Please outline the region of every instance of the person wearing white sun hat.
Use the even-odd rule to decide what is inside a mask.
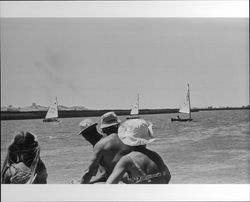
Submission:
[[[151,122],[146,122],[145,120],[141,119],[132,119],[127,121],[126,121],[119,127],[118,131],[118,135],[122,142],[127,145],[132,146],[136,146],[145,145],[154,141],[155,141],[155,137],[154,139],[153,134],[152,126],[153,126]]]
[[[146,145],[156,140],[153,136],[152,124],[142,119],[132,119],[126,121],[119,127],[118,132],[118,136],[123,143],[131,148],[131,152],[127,154],[120,158],[120,159],[114,168],[112,173],[109,177],[106,183],[109,184],[115,184],[120,182],[125,174],[129,175],[126,183],[133,184],[168,184],[171,177],[170,172],[168,168],[159,154],[146,148]]]

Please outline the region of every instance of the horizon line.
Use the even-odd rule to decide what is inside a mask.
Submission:
[[[131,110],[131,108],[94,108],[96,109],[91,108],[87,108],[81,105],[69,106],[62,105],[58,105],[58,107],[63,107],[67,108],[80,107],[78,108],[82,107],[86,109],[83,110]],[[190,108],[193,109],[198,109],[215,108],[246,108],[250,106],[250,104],[245,104],[247,105],[235,106],[225,106],[227,105],[221,106],[211,106],[213,105],[207,106],[202,106],[199,107],[195,106]],[[9,106],[1,106],[1,110],[3,108],[15,109],[32,107],[32,105],[29,106],[17,107],[11,105],[11,107]],[[146,108],[145,107],[138,110],[156,109],[177,109],[180,107],[176,107],[160,108],[150,108],[152,107]],[[45,108],[49,108],[49,106],[35,105],[36,106],[44,107]]]

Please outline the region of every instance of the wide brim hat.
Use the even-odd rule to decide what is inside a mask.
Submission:
[[[118,130],[118,136],[122,142],[126,145],[132,146],[136,146],[145,145],[155,141],[155,138],[153,136],[153,132],[152,128],[153,124],[142,119],[129,119],[121,124]]]
[[[120,122],[121,122],[117,116],[114,112],[109,112],[105,113],[105,114],[101,116],[101,122],[100,129],[106,128],[112,126],[120,124]]]
[[[90,119],[85,119],[83,120],[79,123],[80,129],[80,131],[75,135],[80,135],[89,131],[93,129],[94,126],[95,128],[98,123],[94,122]]]

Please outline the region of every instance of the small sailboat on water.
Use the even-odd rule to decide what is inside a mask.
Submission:
[[[137,94],[137,97],[135,105],[133,106],[130,112],[130,116],[126,119],[132,119],[139,118],[139,94]]]
[[[57,99],[56,97],[54,102],[49,108],[45,118],[43,121],[44,122],[59,122],[58,117],[58,104]]]
[[[193,119],[191,117],[191,109],[190,94],[189,83],[188,85],[188,89],[185,102],[182,105],[179,110],[180,114],[181,113],[189,114],[189,118],[180,118],[178,115],[177,118],[171,118],[171,121],[192,121]]]

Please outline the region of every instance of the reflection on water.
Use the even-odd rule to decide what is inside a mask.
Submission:
[[[195,120],[191,122],[170,122],[171,117],[176,117],[177,114],[168,114],[142,115],[143,118],[153,123],[154,134],[158,140],[147,146],[156,151],[161,155],[171,171],[172,177],[170,183],[176,183],[180,184],[191,183],[219,183],[228,184],[235,183],[250,183],[250,173],[249,164],[250,154],[249,149],[250,143],[249,120],[249,110],[226,110],[222,111],[205,111],[193,113],[192,118]],[[84,118],[65,118],[59,123],[43,123],[42,120],[23,120],[1,121],[1,166],[6,154],[8,145],[14,134],[20,130],[29,130],[37,134],[41,147],[41,156],[47,167],[49,175],[48,180],[49,183],[68,183],[79,178],[88,164],[92,153],[92,147],[80,136],[75,135],[79,129],[78,123]],[[98,117],[91,118],[98,121]],[[125,116],[120,118],[125,121]]]

